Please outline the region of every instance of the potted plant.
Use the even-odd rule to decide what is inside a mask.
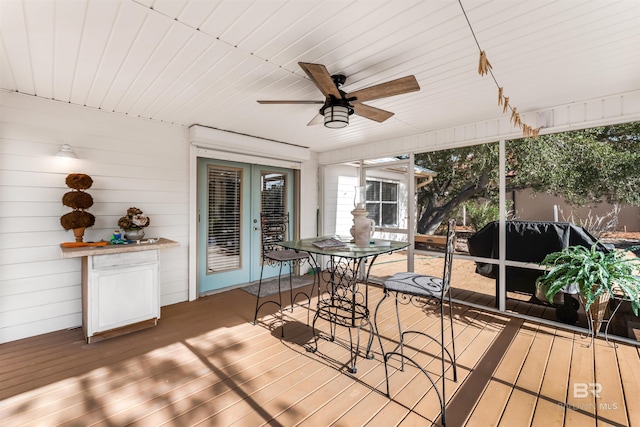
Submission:
[[[118,225],[124,232],[124,236],[129,240],[139,240],[143,239],[145,234],[143,228],[148,226],[150,223],[150,218],[143,213],[143,211],[135,207],[130,207],[127,211],[125,216],[121,217],[118,221]]]
[[[594,332],[597,337],[601,325],[606,307],[610,298],[616,295],[622,296],[629,301],[633,312],[637,317],[640,304],[640,258],[634,258],[626,257],[624,251],[619,250],[601,251],[601,245],[597,242],[589,248],[582,246],[570,246],[561,251],[548,254],[539,265],[549,268],[547,272],[537,279],[536,284],[542,285],[549,301],[553,301],[555,295],[568,289],[575,284],[584,302],[585,310],[589,312],[594,323]],[[627,251],[635,249],[630,247]]]
[[[76,242],[82,242],[85,229],[95,224],[95,216],[85,210],[93,205],[93,200],[91,195],[84,191],[92,186],[93,182],[91,176],[84,174],[75,173],[67,175],[65,182],[72,191],[65,193],[62,199],[63,204],[74,210],[62,216],[60,220],[62,227],[66,230],[72,229],[75,237]]]

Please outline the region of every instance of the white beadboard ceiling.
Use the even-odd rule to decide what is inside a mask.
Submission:
[[[335,0],[226,0],[0,0],[0,85],[2,89],[156,121],[168,122],[187,127],[197,124],[304,146],[322,152],[357,144],[390,139],[501,117],[503,109],[497,106],[497,87],[491,75],[481,77],[477,72],[479,50],[458,0],[363,0],[357,1]],[[461,0],[481,47],[486,51],[496,79],[519,112],[526,112],[640,89],[640,2],[636,0],[484,0]],[[421,85],[421,91],[368,102],[372,106],[395,112],[393,117],[382,124],[354,115],[348,128],[335,130],[306,125],[317,113],[319,105],[259,105],[255,100],[323,100],[323,96],[298,65],[299,61],[325,64],[330,73],[346,74],[345,92],[413,74]]]

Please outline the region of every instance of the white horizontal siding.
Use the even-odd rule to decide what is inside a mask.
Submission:
[[[96,216],[96,224],[85,232],[85,241],[107,239],[117,227],[117,221],[131,205],[138,207],[151,217],[151,224],[145,231],[148,237],[163,237],[178,241],[180,247],[161,250],[161,300],[164,305],[186,300],[188,295],[188,157],[189,153],[188,132],[186,128],[0,91],[0,343],[52,331],[81,325],[81,259],[61,259],[59,243],[74,240],[71,231],[65,231],[60,224],[60,216],[72,210],[62,205],[61,198],[69,190],[64,183],[67,173],[86,173],[94,179],[93,187],[88,190],[95,202],[88,211]],[[53,157],[62,143],[69,143],[80,158],[70,160]]]
[[[323,201],[324,207],[323,230],[323,234],[328,235],[336,234],[346,236],[350,235],[350,229],[353,224],[353,217],[350,213],[354,208],[355,187],[359,185],[358,178],[358,169],[354,167],[344,166],[332,166],[326,168],[324,174]]]

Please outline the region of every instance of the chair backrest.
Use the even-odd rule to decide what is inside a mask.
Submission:
[[[288,240],[289,213],[285,213],[281,214],[261,213],[261,228],[262,250],[262,255],[274,251],[283,249],[278,243]]]
[[[443,295],[449,290],[451,277],[453,256],[455,248],[456,220],[455,218],[449,220],[448,224],[446,244],[445,251],[445,256],[443,278]]]

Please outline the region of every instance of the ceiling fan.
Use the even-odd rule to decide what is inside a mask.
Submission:
[[[325,66],[321,64],[298,62],[300,66],[325,97],[325,101],[299,100],[257,100],[261,104],[323,104],[319,111],[324,118],[324,126],[330,128],[338,128],[347,127],[349,120],[349,115],[354,114],[379,122],[383,122],[393,116],[394,113],[364,104],[362,102],[421,90],[414,75],[404,77],[358,90],[347,94],[339,88],[346,82],[346,76],[341,74],[330,75]],[[308,125],[317,124],[315,117]]]

